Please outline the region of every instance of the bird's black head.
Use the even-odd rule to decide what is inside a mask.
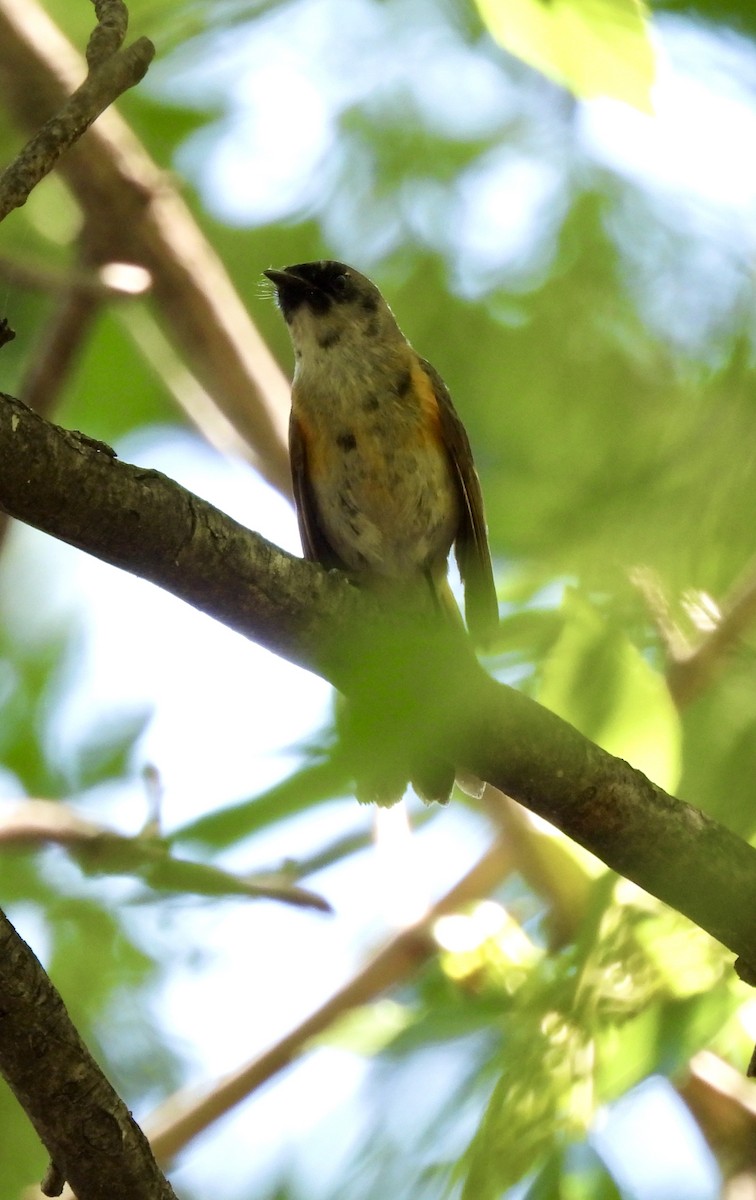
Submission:
[[[286,266],[280,270],[270,269],[262,272],[276,287],[278,302],[285,320],[289,323],[294,313],[305,304],[315,315],[324,315],[335,305],[357,301],[365,307],[378,308],[379,293],[373,284],[357,271],[340,262],[328,260]]]

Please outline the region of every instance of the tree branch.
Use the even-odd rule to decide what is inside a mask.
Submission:
[[[8,168],[0,176],[0,221],[14,209],[23,205],[36,184],[50,172],[60,158],[81,136],[101,113],[125,91],[143,78],[154,55],[154,45],[144,36],[125,50],[118,49],[126,33],[127,15],[121,0],[94,0],[99,23],[91,36],[87,52],[89,70],[86,78],[55,116],[50,117],[34,135]]]
[[[4,915],[0,912],[0,1069],[34,1126],[52,1158],[45,1182],[47,1195],[58,1195],[67,1179],[79,1200],[175,1200],[174,1192],[156,1164],[147,1139],[92,1058],[69,1018],[62,1000],[32,952]]]
[[[671,657],[667,674],[671,694],[679,706],[692,702],[719,676],[726,666],[729,657],[746,634],[756,623],[756,560],[751,560],[722,602],[720,617],[713,629],[702,638],[699,645],[686,653]]]
[[[756,1173],[756,1102],[753,1085],[725,1061],[709,1051],[700,1051],[693,1057],[686,1074],[676,1085],[678,1093],[688,1106],[720,1162],[725,1178],[731,1178],[745,1172]]]
[[[151,1115],[146,1125],[152,1148],[159,1161],[168,1163],[199,1133],[291,1064],[311,1039],[328,1029],[338,1017],[359,1006],[370,1002],[414,972],[438,950],[431,933],[432,923],[443,914],[459,910],[463,905],[487,895],[512,869],[514,862],[511,849],[503,840],[497,840],[456,884],[438,900],[420,921],[402,930],[383,947],[350,979],[302,1022],[267,1050],[221,1080],[207,1093],[198,1097],[194,1090],[178,1093]]]
[[[564,721],[521,694],[487,676],[457,633],[425,621],[402,623],[371,595],[350,585],[344,576],[291,557],[157,472],[119,463],[82,436],[53,426],[11,397],[0,398],[0,506],[14,516],[153,582],[284,657],[321,674],[376,714],[377,744],[368,747],[377,759],[395,756],[407,770],[420,752],[445,756],[543,816],[610,866],[693,920],[744,959],[747,967],[756,964],[756,851],[723,826],[654,785],[639,772],[594,745]]]
[[[155,164],[120,116],[112,109],[102,115],[85,136],[58,164],[58,172],[66,181],[85,214],[88,228],[97,239],[99,261],[116,260],[135,262],[151,273],[152,295],[174,343],[203,386],[251,449],[253,461],[265,478],[286,495],[291,489],[286,443],[289,385],[244,307],[224,267],[164,171]],[[60,109],[85,72],[81,58],[35,0],[0,0],[0,93],[21,126],[34,129]]]

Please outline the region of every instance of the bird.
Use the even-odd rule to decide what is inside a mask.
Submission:
[[[263,272],[276,288],[279,307],[289,329],[295,356],[289,436],[291,471],[298,522],[305,557],[367,581],[383,579],[401,584],[423,577],[445,609],[442,595],[449,553],[453,544],[464,588],[468,629],[478,645],[490,642],[499,620],[481,488],[467,435],[440,374],[412,348],[376,285],[352,267],[336,261],[317,261]]]
[[[475,645],[489,645],[498,626],[499,614],[481,489],[468,437],[441,376],[410,344],[378,287],[360,271],[339,261],[324,260],[265,270],[291,338],[295,362],[291,398],[289,445],[293,491],[304,556],[327,567],[343,570],[357,583],[402,595],[430,595],[435,609],[461,621],[447,578],[448,558],[453,545],[464,589],[466,624]]]

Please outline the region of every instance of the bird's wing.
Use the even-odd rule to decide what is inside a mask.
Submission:
[[[344,565],[335,553],[321,525],[307,465],[307,453],[306,440],[301,426],[292,411],[289,424],[289,447],[292,482],[301,541],[305,558],[328,567],[339,567],[344,569]]]
[[[453,467],[462,503],[461,519],[455,542],[455,552],[465,590],[465,613],[468,627],[473,638],[479,645],[490,642],[499,625],[498,605],[493,575],[480,482],[474,466],[470,445],[465,429],[454,408],[449,392],[439,374],[426,360],[422,364],[432,384],[438,406],[441,434]]]

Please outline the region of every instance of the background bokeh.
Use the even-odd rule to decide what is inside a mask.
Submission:
[[[756,11],[747,0],[654,4],[649,19],[656,64],[652,114],[609,95],[583,101],[502,49],[466,0],[132,0],[131,30],[154,38],[159,54],[147,77],[118,107],[191,209],[284,370],[291,369],[287,332],[260,280],[262,268],[328,256],[352,263],[378,281],[410,340],[443,374],[468,429],[482,481],[504,619],[487,666],[748,839],[756,829],[756,640],[747,628],[700,688],[676,686],[676,662],[705,640],[732,604],[756,587],[756,389],[753,263],[756,235]],[[147,585],[26,528],[11,526],[3,541],[0,610],[0,901],[46,966],[87,1041],[140,1120],[180,1086],[206,1087],[282,1037],[460,877],[500,832],[501,816],[459,795],[448,810],[427,811],[414,799],[380,817],[332,789],[333,698],[325,685]],[[474,1197],[688,1200],[756,1196],[753,1086],[741,1079],[756,1033],[756,1008],[723,948],[539,823],[508,813],[511,861],[492,897],[434,926],[435,951],[385,994],[341,1017],[293,1066],[187,1145],[170,1172],[181,1196],[289,1200]],[[178,352],[167,353],[160,309],[148,293],[99,307],[60,390],[53,419],[113,444],[122,459],[157,467],[280,545],[298,549],[290,504],[238,454],[220,452],[175,402],[192,385]],[[5,846],[1,826],[29,800],[49,800],[131,836],[155,815],[155,787],[142,777],[148,763],[160,773],[159,821],[177,854],[239,873],[288,870],[334,906],[331,917],[266,901],[168,892],[50,845]],[[77,265],[83,215],[55,176],[0,226],[0,308],[18,334],[0,355],[0,386],[16,394],[46,339],[59,298],[45,273]],[[17,1196],[44,1173],[45,1156],[13,1097],[0,1089],[0,1200]],[[46,10],[80,48],[93,20],[87,4],[47,0]],[[0,99],[0,159],[9,161],[23,138]]]

